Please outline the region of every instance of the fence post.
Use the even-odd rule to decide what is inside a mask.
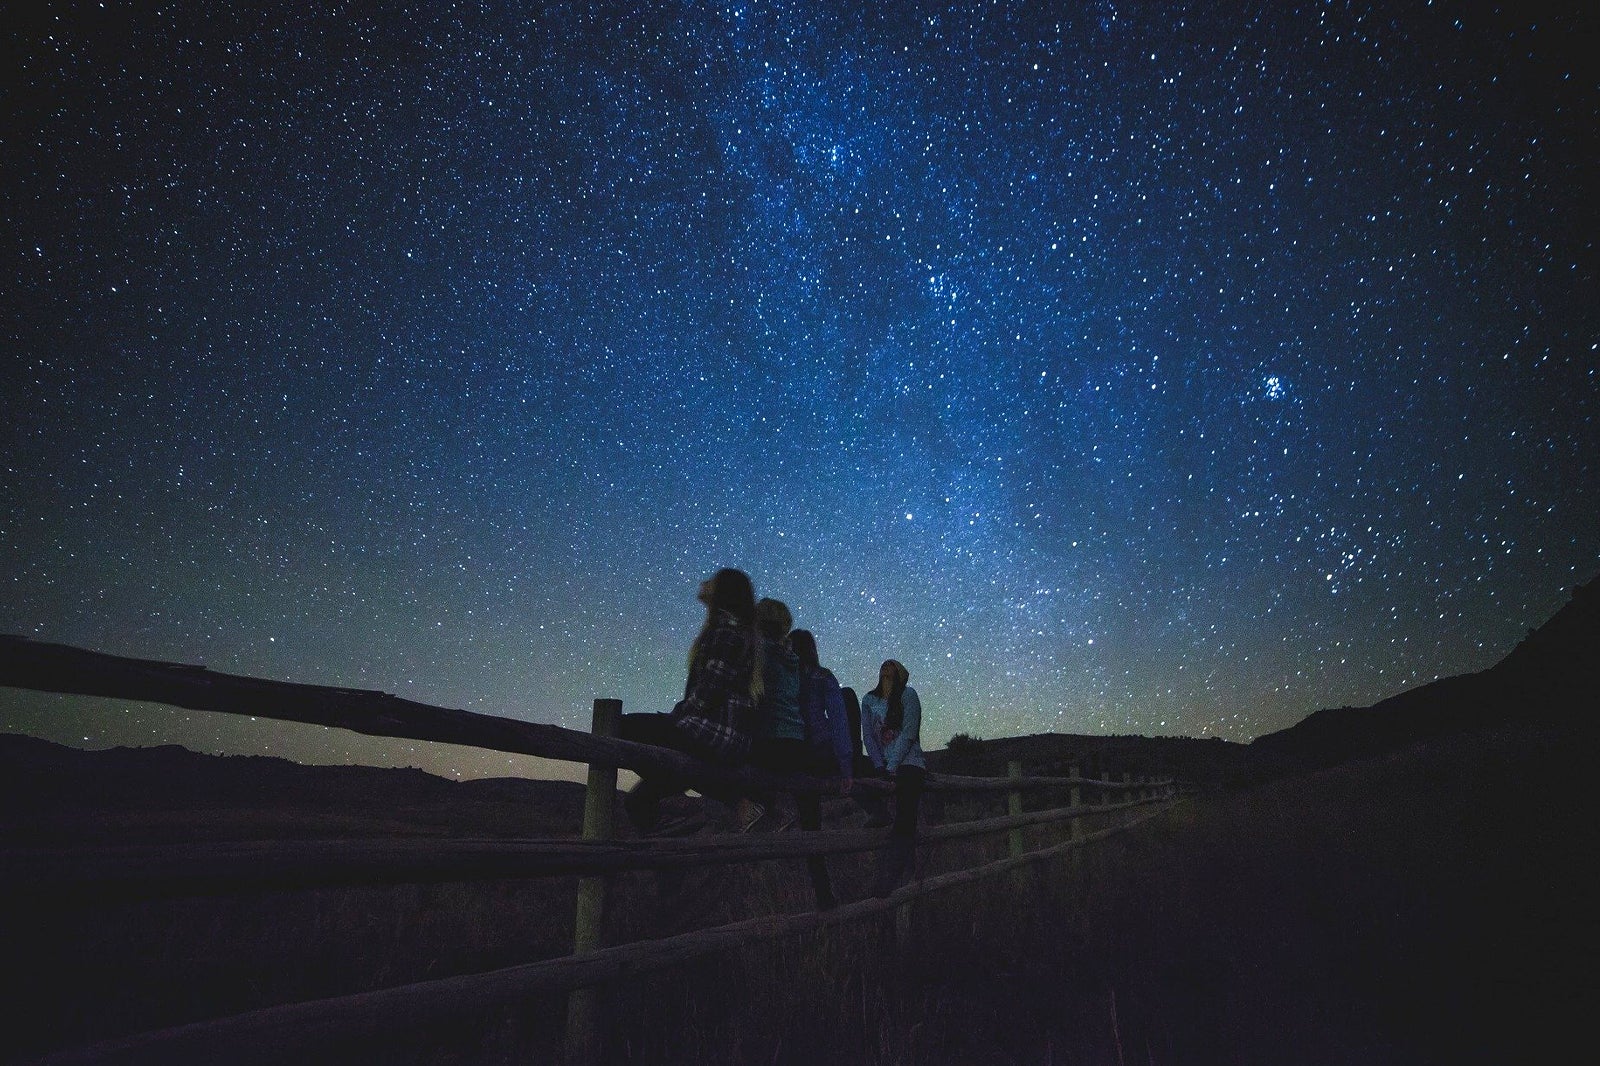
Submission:
[[[904,959],[908,957],[912,942],[914,896],[894,908],[894,938],[897,957]]]
[[[1069,835],[1072,840],[1081,840],[1083,833],[1081,819],[1073,816],[1069,821]],[[1074,784],[1070,789],[1069,805],[1073,808],[1080,807],[1082,791],[1079,785]],[[1069,769],[1069,776],[1073,778],[1081,777],[1079,765],[1072,765]]]
[[[599,1062],[601,1057],[600,1020],[600,987],[591,986],[575,989],[569,994],[565,1046],[565,1062],[570,1066]],[[607,840],[613,837],[615,796],[617,776],[616,767],[589,764],[582,831],[583,840]],[[580,877],[577,895],[573,954],[582,954],[600,948],[606,884],[604,876]],[[616,736],[622,704],[618,699],[595,699],[593,704],[592,735],[607,737]]]
[[[1020,857],[1024,852],[1023,830],[1019,827],[1011,829],[1008,834],[1008,852],[1011,857]],[[1008,815],[1015,816],[1022,814],[1022,795],[1020,790],[1014,789],[1008,793]],[[1020,778],[1022,774],[1022,763],[1017,760],[1010,760],[1008,764],[1007,774],[1008,778]]]

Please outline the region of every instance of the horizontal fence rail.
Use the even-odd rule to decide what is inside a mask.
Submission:
[[[1065,855],[1073,849],[1127,830],[1140,823],[1136,820],[1012,858],[907,884],[888,897],[863,899],[828,911],[762,917],[722,926],[487,972],[446,978],[358,994],[273,1007],[219,1019],[151,1032],[50,1055],[39,1066],[78,1066],[89,1063],[160,1066],[177,1063],[279,1063],[292,1056],[342,1042],[391,1038],[397,1029],[447,1023],[515,1004],[534,994],[563,992],[658,970],[703,955],[890,912],[919,897]]]
[[[679,781],[752,790],[837,794],[839,780],[710,765],[685,754],[614,738],[620,702],[596,699],[592,733],[423,704],[381,692],[273,681],[210,671],[203,667],[118,656],[0,635],[0,686],[165,703],[188,708],[342,728],[368,735],[447,743],[590,764],[583,837],[554,840],[427,839],[209,842],[200,844],[7,849],[0,852],[0,878],[7,898],[83,902],[365,884],[409,884],[577,875],[578,915],[573,954],[498,970],[264,1009],[57,1052],[40,1061],[51,1063],[278,1062],[303,1052],[392,1037],[395,1032],[485,1013],[543,991],[569,994],[567,1061],[592,1062],[600,1049],[596,985],[740,945],[893,912],[897,935],[909,929],[910,906],[919,896],[1045,861],[1148,820],[1171,805],[1174,781],[1121,778],[1024,776],[1018,762],[1003,779],[928,773],[928,791],[1008,794],[1008,816],[919,828],[920,845],[1009,832],[1009,858],[915,881],[889,894],[819,911],[764,917],[660,939],[601,948],[599,934],[607,876],[631,870],[661,870],[866,852],[885,845],[885,829],[614,840],[610,826],[617,768],[671,775]],[[1070,822],[1069,840],[1025,852],[1022,828]],[[1023,813],[1023,790],[1069,791],[1070,805]],[[1129,821],[1084,834],[1081,818],[1151,806],[1155,809]],[[857,778],[857,793],[894,793],[889,779]],[[1098,791],[1102,803],[1082,804],[1083,789]]]
[[[67,848],[25,848],[0,851],[0,869],[7,895],[30,894],[84,898],[119,898],[226,893],[363,884],[431,883],[593,874],[737,864],[756,861],[867,852],[882,847],[885,832],[879,828],[835,831],[710,835],[691,838],[585,841],[571,838],[526,840],[461,839],[261,841]],[[968,838],[1165,802],[1164,796],[1113,804],[1059,808],[920,829],[918,840],[928,843]]]
[[[582,731],[415,702],[384,692],[268,680],[216,672],[200,666],[125,657],[0,634],[0,685],[52,692],[158,702],[191,709],[335,727],[373,736],[440,742],[551,759],[669,774],[687,781],[763,790],[837,793],[838,780],[767,772],[747,766],[734,769],[715,766],[678,752]],[[1060,777],[986,778],[929,774],[925,787],[931,791],[977,792],[1049,787],[1123,787],[1124,783]],[[892,782],[859,777],[854,788],[868,792],[892,792]]]

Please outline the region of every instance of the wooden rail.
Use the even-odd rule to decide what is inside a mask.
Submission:
[[[600,1051],[596,985],[744,944],[893,911],[897,930],[909,929],[910,904],[921,895],[1044,861],[1131,827],[1136,821],[1084,833],[1082,817],[1170,804],[1173,782],[1124,779],[1024,776],[1018,763],[1004,779],[928,774],[929,791],[1008,793],[1008,816],[922,829],[922,843],[1008,832],[1008,858],[904,885],[887,898],[862,900],[826,911],[765,917],[656,940],[601,948],[598,938],[607,875],[629,870],[679,868],[862,852],[884,845],[883,829],[618,841],[609,839],[616,768],[669,773],[685,781],[768,791],[835,792],[837,780],[713,766],[682,754],[611,737],[620,703],[597,699],[592,733],[431,706],[380,692],[279,682],[213,672],[202,667],[129,658],[0,635],[0,686],[151,701],[195,709],[325,725],[372,735],[442,742],[590,764],[583,840],[385,840],[217,843],[188,846],[33,848],[0,851],[0,868],[9,894],[77,901],[349,884],[410,883],[580,875],[576,939],[573,954],[510,968],[253,1011],[54,1053],[47,1063],[279,1062],[305,1052],[478,1014],[538,992],[569,992],[568,1062],[592,1062]],[[1068,840],[1032,852],[1023,851],[1023,827],[1068,822]],[[1022,791],[1069,789],[1069,806],[1024,813]],[[1121,803],[1081,804],[1084,787],[1128,797]],[[858,778],[854,787],[864,792],[892,791],[892,782]]]
[[[630,840],[526,839],[346,839],[4,849],[0,856],[7,894],[90,899],[125,899],[374,884],[434,883],[577,875],[604,875],[636,870],[674,869],[866,852],[883,846],[884,831],[860,829],[812,833],[758,833]],[[1147,799],[1122,803],[1048,809],[1011,816],[921,828],[919,841],[938,842],[988,835],[1143,806],[1160,801]]]
[[[837,792],[837,780],[764,772],[749,766],[728,770],[675,751],[561,727],[430,705],[375,691],[276,681],[216,672],[200,666],[124,657],[0,634],[0,685],[52,692],[148,701],[201,710],[342,728],[367,735],[455,744],[509,753],[673,775],[684,780],[763,790]],[[1015,788],[1066,787],[1081,783],[1121,788],[1121,783],[1046,777],[996,779],[930,774],[926,788],[935,791],[1008,791]],[[889,783],[866,778],[855,781],[858,790],[887,792],[893,789]]]

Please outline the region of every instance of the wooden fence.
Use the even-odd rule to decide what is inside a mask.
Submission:
[[[0,635],[0,686],[151,701],[196,709],[333,726],[371,735],[451,743],[589,764],[582,840],[418,840],[249,842],[194,845],[11,849],[3,854],[8,892],[71,901],[357,884],[410,883],[580,875],[573,954],[486,972],[256,1010],[53,1053],[43,1063],[281,1062],[322,1048],[460,1020],[543,993],[568,993],[567,1060],[575,1065],[599,1058],[599,985],[752,942],[892,913],[898,929],[908,929],[912,904],[920,896],[1042,862],[1126,829],[1165,808],[1175,791],[1173,782],[1123,776],[1121,780],[1026,776],[1015,762],[1004,779],[928,774],[928,792],[1005,792],[1007,816],[921,828],[920,843],[1008,833],[1008,857],[982,866],[911,881],[886,898],[868,898],[824,911],[764,917],[664,938],[606,947],[599,942],[607,876],[631,870],[678,868],[865,852],[884,845],[886,830],[700,836],[687,839],[611,839],[617,768],[671,773],[689,782],[763,791],[834,792],[837,781],[708,765],[683,754],[615,738],[620,701],[596,699],[591,733],[431,706],[378,692],[270,681]],[[1025,851],[1023,828],[1066,822],[1065,840],[1042,849]],[[1066,807],[1023,812],[1022,793],[1039,789],[1066,790],[1071,799]],[[1129,811],[1129,821],[1086,834],[1081,818],[1113,811]],[[855,786],[864,793],[892,790],[887,782],[863,778]],[[1083,803],[1085,788],[1100,802]]]

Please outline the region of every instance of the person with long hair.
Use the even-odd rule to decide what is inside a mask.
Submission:
[[[795,629],[789,635],[790,645],[799,663],[798,703],[803,749],[790,740],[786,763],[796,771],[818,777],[838,777],[840,795],[848,795],[853,787],[854,769],[848,731],[848,715],[842,691],[834,674],[821,665],[815,637],[809,630]],[[835,903],[824,857],[814,856],[806,859],[820,909],[830,909]],[[821,829],[821,796],[816,793],[803,793],[796,796],[801,829],[814,831]]]
[[[874,768],[894,781],[894,816],[887,847],[880,855],[872,893],[879,898],[891,894],[900,883],[911,864],[915,846],[916,827],[927,767],[920,744],[921,708],[917,692],[908,685],[909,671],[902,663],[891,659],[881,664],[877,686],[861,698],[861,734]]]
[[[840,691],[844,702],[847,719],[847,742],[849,746],[855,776],[872,772],[872,765],[863,752],[861,735],[861,716],[859,699],[854,689],[849,686],[843,686]]]
[[[855,772],[851,722],[845,693],[832,671],[822,666],[815,636],[809,630],[797,629],[790,633],[791,646],[799,661],[801,679],[799,702],[806,740],[810,748],[814,764],[840,779],[840,791],[843,796],[850,793]]]
[[[756,703],[761,694],[761,673],[757,665],[759,648],[755,625],[755,595],[750,577],[740,570],[724,567],[700,585],[697,599],[706,607],[706,618],[690,649],[684,695],[668,714],[623,714],[618,728],[622,739],[679,750],[705,760],[731,766],[744,762],[750,750]],[[658,823],[660,800],[683,791],[688,786],[670,775],[646,773],[625,797],[624,808],[631,822],[642,832],[649,832]],[[718,799],[725,790],[696,786],[702,794]]]
[[[761,639],[762,696],[757,707],[755,736],[750,757],[753,764],[775,773],[830,777],[835,763],[830,756],[819,756],[811,740],[812,727],[803,708],[805,685],[803,664],[791,643],[792,614],[783,602],[764,597],[757,605],[757,629]],[[806,859],[819,909],[829,909],[836,905],[825,863],[819,855]],[[803,831],[820,830],[820,797],[815,791],[794,793],[795,812]],[[791,821],[779,812],[775,795],[761,797],[772,813],[767,816],[778,829]]]

